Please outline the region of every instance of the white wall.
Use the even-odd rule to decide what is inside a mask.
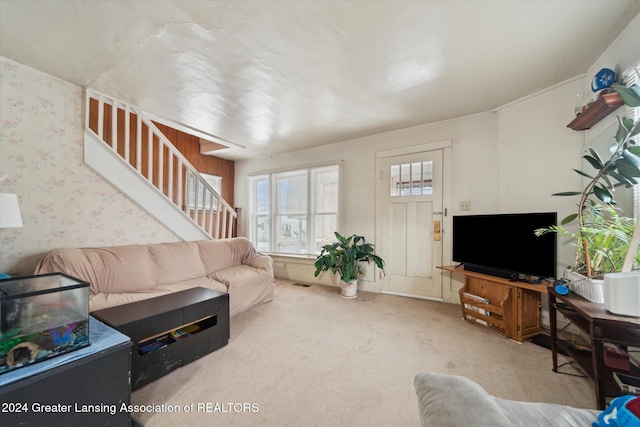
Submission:
[[[497,113],[497,126],[499,130],[497,154],[499,158],[500,170],[500,180],[498,184],[500,197],[498,211],[503,212],[550,211],[557,212],[559,221],[576,210],[577,197],[567,197],[551,196],[551,194],[564,191],[581,191],[582,178],[572,170],[581,168],[582,136],[580,132],[573,131],[565,126],[575,117],[573,111],[575,94],[582,83],[582,78],[573,80],[500,109]],[[558,260],[557,275],[561,276],[564,269],[573,263],[575,250],[565,238],[558,237]]]
[[[579,163],[581,140],[566,129],[573,110],[573,97],[566,95],[575,91],[564,86],[501,110],[382,134],[261,160],[236,162],[236,172],[239,177],[258,172],[281,168],[290,168],[334,161],[344,161],[344,172],[342,185],[344,205],[341,231],[348,234],[358,233],[373,241],[375,234],[375,191],[374,160],[375,152],[445,140],[452,140],[451,205],[446,207],[450,213],[443,227],[450,226],[450,216],[459,214],[458,203],[462,200],[471,201],[472,210],[463,213],[513,212],[559,210],[569,211],[567,202],[553,200],[550,195],[564,188],[557,188],[557,182],[569,180],[569,170]],[[311,261],[276,257],[277,276],[308,282],[332,283],[326,277],[320,281],[313,279]],[[248,205],[248,181],[238,178],[236,184],[236,201],[245,209]],[[457,302],[456,292],[463,283],[455,281],[447,283],[443,298],[447,301]],[[365,283],[364,290],[377,290],[376,286]],[[242,233],[246,235],[249,231],[243,228]],[[570,166],[561,166],[568,161]],[[368,280],[376,280],[370,275]]]
[[[592,76],[602,67],[623,68],[635,61],[640,50],[640,17],[636,17],[620,36],[586,74],[502,107],[493,112],[415,127],[260,160],[236,162],[236,204],[247,212],[241,233],[248,236],[248,182],[244,177],[253,173],[285,168],[293,168],[329,162],[344,161],[342,232],[361,234],[372,241],[375,235],[375,191],[374,160],[375,152],[445,140],[452,140],[451,193],[451,206],[447,206],[450,215],[458,214],[458,201],[471,200],[472,210],[464,213],[495,213],[538,211],[557,211],[560,219],[573,212],[577,201],[567,197],[552,197],[551,193],[581,189],[581,179],[572,169],[581,167],[582,146],[591,133],[599,133],[616,118],[609,117],[590,132],[575,132],[565,126],[573,119],[576,94],[589,87]],[[277,276],[308,282],[332,283],[325,277],[323,281],[313,278],[312,260],[276,257]],[[573,248],[568,246],[566,239],[559,239],[558,274],[573,261]],[[455,279],[446,281],[444,301],[457,302],[455,291],[463,284]]]

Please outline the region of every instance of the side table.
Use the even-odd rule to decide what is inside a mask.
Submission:
[[[629,346],[640,347],[640,318],[615,315],[607,311],[604,304],[593,303],[573,292],[566,295],[559,295],[551,286],[548,290],[552,349],[553,371],[557,372],[558,367],[557,358],[557,312],[559,312],[588,336],[591,342],[590,351],[582,351],[569,346],[568,353],[574,359],[583,372],[593,379],[595,388],[598,409],[606,409],[606,398],[623,394],[613,378],[613,372],[620,372],[629,374],[633,376],[640,376],[640,368],[631,364],[631,372],[607,367],[604,362],[605,343],[613,344],[624,350]]]
[[[2,374],[0,378],[0,425],[27,425],[55,427],[102,425],[127,426],[130,422],[130,413],[121,410],[123,404],[130,405],[131,390],[130,386],[131,342],[128,337],[90,316],[89,321],[89,335],[90,345],[84,348]]]

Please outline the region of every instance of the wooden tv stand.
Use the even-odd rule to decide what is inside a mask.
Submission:
[[[464,285],[459,291],[463,318],[471,323],[516,341],[522,342],[531,337],[539,334],[541,330],[541,293],[547,293],[547,284],[532,284],[518,281],[514,281],[485,274],[469,271],[465,271],[464,267],[446,266],[439,266],[440,269],[464,276]],[[475,295],[485,300],[483,301],[465,296],[465,293]]]

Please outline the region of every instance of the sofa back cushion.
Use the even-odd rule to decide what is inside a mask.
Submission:
[[[200,241],[195,242],[198,246],[200,250],[200,257],[207,274],[211,274],[217,271],[237,265],[246,264],[248,260],[258,255],[251,241],[243,237],[236,237],[238,238]]]
[[[60,272],[85,280],[90,283],[92,293],[140,292],[152,287],[153,277],[151,265],[146,251],[143,246],[133,245],[129,246],[79,249],[73,248],[54,249],[45,255],[36,268],[35,274],[40,274]]]
[[[206,276],[207,272],[201,260],[199,247],[196,242],[179,242],[177,243],[167,243],[146,245],[149,261],[152,267],[151,277],[152,277],[153,286],[177,283],[183,281]]]

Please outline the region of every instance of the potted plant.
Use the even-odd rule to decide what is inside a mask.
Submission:
[[[348,298],[354,298],[357,294],[357,284],[358,278],[362,273],[361,264],[365,262],[369,264],[372,260],[380,269],[384,270],[384,261],[378,256],[374,254],[374,245],[366,242],[364,236],[353,235],[349,237],[344,237],[337,232],[333,232],[337,240],[335,243],[323,246],[321,252],[318,256],[314,264],[316,268],[314,275],[316,278],[322,272],[329,271],[340,276],[342,283],[343,281],[341,296]]]
[[[636,221],[631,218],[619,217],[615,208],[614,191],[616,186],[632,187],[640,182],[640,146],[636,145],[634,139],[640,132],[640,121],[619,117],[615,141],[610,148],[610,156],[604,160],[593,148],[583,157],[596,171],[588,173],[574,168],[575,172],[589,180],[582,191],[557,192],[553,196],[580,196],[577,212],[564,218],[559,226],[536,230],[537,235],[553,231],[577,239],[576,261],[573,270],[568,277],[573,283],[572,289],[593,302],[604,302],[602,290],[602,279],[594,283],[594,279],[603,277],[607,273],[618,272],[623,265],[630,265],[629,260],[637,259],[638,236]],[[612,89],[618,93],[625,104],[634,107],[640,106],[640,88],[636,85],[631,86],[613,85]],[[578,232],[573,234],[563,227],[575,220],[578,222]],[[602,203],[594,202],[594,197]],[[630,250],[630,246],[637,249]]]
[[[554,232],[572,238],[577,242],[588,241],[586,247],[588,254],[584,255],[585,245],[581,244],[576,244],[576,261],[572,271],[586,273],[587,269],[585,262],[589,261],[589,269],[592,279],[600,280],[607,273],[622,271],[636,225],[636,219],[620,216],[617,209],[609,204],[602,204],[589,200],[582,211],[583,225],[578,232],[571,231],[562,225],[553,225],[547,228],[535,230],[537,236],[550,232]],[[635,261],[640,262],[640,252],[637,247],[634,255]],[[574,281],[576,277],[573,272],[569,275],[574,275]]]

